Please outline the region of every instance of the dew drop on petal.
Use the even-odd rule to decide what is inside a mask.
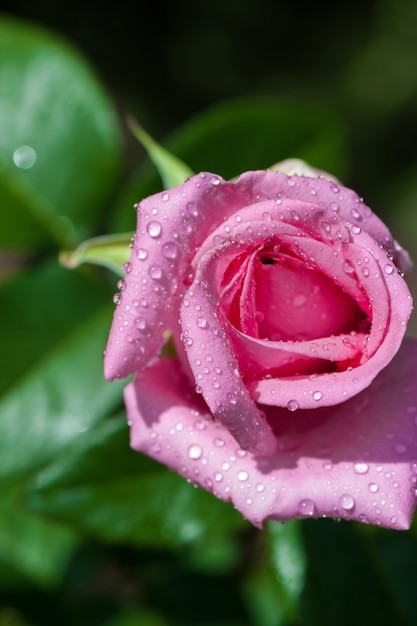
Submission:
[[[121,295],[120,293],[116,293],[113,297],[113,302],[117,305],[119,305],[121,301]]]
[[[313,399],[316,401],[318,401],[322,399],[323,395],[321,391],[314,391],[313,394]]]
[[[347,494],[343,494],[340,499],[339,501],[341,508],[345,510],[346,511],[351,511],[353,510],[355,505],[355,501],[353,497],[351,495]]]
[[[214,441],[214,445],[218,447],[223,447],[224,445],[224,440],[220,438],[215,438]]]
[[[394,271],[394,267],[390,264],[386,264],[384,268],[385,273],[389,275],[393,273]]]
[[[145,330],[147,325],[146,323],[146,319],[142,317],[139,317],[135,319],[135,327],[140,330]]]
[[[148,272],[149,276],[154,280],[159,280],[162,278],[163,274],[161,267],[158,265],[154,264],[149,266]]]
[[[237,476],[239,481],[243,482],[247,480],[249,476],[247,472],[243,470],[242,470],[240,471],[239,471]]]
[[[313,501],[310,499],[306,498],[301,500],[298,504],[298,512],[302,515],[307,517],[313,515],[315,511],[315,505]]]
[[[147,226],[146,229],[150,237],[155,238],[156,238],[160,237],[162,232],[162,228],[161,224],[157,221],[150,221]]]
[[[145,260],[148,256],[148,252],[147,250],[143,248],[139,248],[137,251],[137,258],[140,260]]]
[[[368,486],[370,492],[372,493],[376,493],[379,489],[378,485],[375,483],[370,483]]]
[[[188,455],[190,459],[197,460],[201,458],[203,452],[201,447],[197,444],[192,444],[188,449]]]
[[[357,474],[365,474],[369,471],[369,467],[367,463],[361,462],[359,462],[354,464],[354,472]]]
[[[307,297],[303,294],[299,294],[294,297],[292,301],[292,306],[295,308],[301,308],[305,305],[307,301]]]
[[[202,329],[206,329],[208,328],[208,324],[207,319],[206,319],[202,317],[198,317],[196,323],[197,321],[197,326]]]
[[[297,410],[299,408],[299,404],[296,399],[292,399],[288,401],[287,405],[286,405],[288,410],[292,412]]]
[[[178,249],[176,244],[171,241],[167,241],[162,247],[162,255],[166,258],[172,260],[176,258],[178,253]]]

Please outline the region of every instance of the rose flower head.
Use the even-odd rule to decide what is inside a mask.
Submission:
[[[253,525],[261,526],[266,519],[283,520],[307,517],[337,517],[399,529],[409,528],[416,503],[417,471],[417,344],[403,338],[413,304],[403,274],[411,265],[407,252],[398,245],[385,225],[356,194],[325,173],[308,168],[306,176],[293,174],[287,161],[275,170],[245,172],[233,183],[209,172],[191,176],[184,184],[144,199],[137,207],[137,228],[105,355],[105,376],[110,380],[136,374],[124,391],[133,448],[158,460],[221,499],[231,501]],[[175,346],[176,358],[160,355],[168,336]]]

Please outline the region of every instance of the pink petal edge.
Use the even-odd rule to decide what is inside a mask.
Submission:
[[[281,520],[311,517],[329,517],[349,519],[396,529],[406,529],[410,526],[417,499],[417,341],[406,339],[396,357],[378,376],[369,387],[354,398],[327,410],[329,414],[309,429],[297,428],[297,422],[302,426],[308,418],[319,416],[318,410],[289,412],[285,409],[274,409],[277,417],[289,418],[295,426],[277,437],[278,450],[274,456],[262,459],[240,449],[226,427],[213,420],[206,406],[179,369],[177,361],[165,358],[156,363],[125,388],[125,400],[131,428],[131,444],[133,448],[150,456],[222,499],[233,503],[250,522],[259,527],[268,519]]]

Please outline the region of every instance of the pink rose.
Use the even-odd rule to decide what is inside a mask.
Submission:
[[[105,375],[109,380],[137,374],[124,393],[134,448],[151,456],[223,499],[230,500],[253,523],[260,526],[264,520],[327,516],[359,520],[399,529],[409,527],[416,502],[417,464],[417,346],[412,340],[402,341],[413,303],[402,274],[410,265],[408,255],[393,239],[388,229],[352,190],[345,188],[326,174],[315,178],[311,169],[308,176],[287,175],[276,171],[247,172],[231,183],[212,173],[197,174],[178,187],[144,199],[138,207],[137,229],[105,356]],[[159,354],[171,332],[178,359]]]

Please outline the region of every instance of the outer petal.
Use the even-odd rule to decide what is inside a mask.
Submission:
[[[263,171],[247,172],[241,175],[237,181],[238,186],[246,186],[251,189],[254,200],[261,195],[265,199],[281,198],[297,199],[335,211],[344,219],[365,231],[391,255],[400,269],[406,271],[410,269],[412,265],[408,254],[393,238],[388,228],[373,212],[354,191],[330,180],[324,178],[305,176],[290,176],[269,170]]]
[[[407,339],[396,357],[367,390],[343,404],[327,409],[291,413],[284,409],[270,409],[269,419],[276,427],[279,449],[273,457],[259,458],[240,449],[226,428],[213,420],[201,399],[178,368],[176,361],[162,359],[126,388],[125,398],[129,419],[132,423],[131,438],[132,447],[153,457],[224,500],[230,500],[253,523],[260,526],[267,519],[285,520],[294,518],[326,516],[349,519],[403,530],[410,526],[416,502],[417,468],[417,343]]]
[[[196,280],[186,294],[181,307],[181,316],[183,331],[183,339],[189,362],[197,385],[196,389],[202,394],[213,415],[228,428],[241,448],[262,454],[274,454],[276,447],[276,442],[271,429],[248,391],[240,374],[230,341],[218,319],[216,291],[212,284],[202,280]]]
[[[218,225],[227,211],[233,212],[243,201],[239,198],[232,183],[225,183],[218,175],[202,173],[191,178],[182,185],[168,191],[156,194],[143,200],[137,207],[137,228],[129,261],[126,267],[126,276],[118,305],[115,311],[113,322],[105,354],[105,375],[107,379],[122,378],[145,367],[150,360],[157,355],[164,342],[164,333],[168,328],[175,293],[182,288],[190,270],[189,266],[197,248],[212,229]]]

